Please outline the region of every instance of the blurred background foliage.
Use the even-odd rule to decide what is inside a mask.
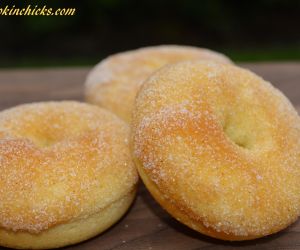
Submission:
[[[155,0],[91,0],[71,1],[63,0],[9,1],[0,1],[0,6],[4,7],[6,3],[20,7],[30,4],[55,8],[69,7],[78,9],[76,15],[62,17],[28,16],[24,17],[10,16],[0,16],[0,67],[10,67],[90,65],[95,63],[109,54],[145,46],[161,44],[184,44],[210,48],[225,53],[237,61],[300,60],[300,0],[257,0],[247,1],[225,0],[175,0],[171,1]]]

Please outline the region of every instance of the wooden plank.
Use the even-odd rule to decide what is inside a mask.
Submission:
[[[245,249],[300,249],[300,222],[297,222],[285,230],[277,234],[257,240],[245,242],[226,242],[209,238],[194,231],[181,224],[167,214],[152,198],[144,186],[140,184],[139,193],[135,203],[123,219],[105,233],[83,243],[65,248],[66,249],[103,249],[107,250],[144,249],[162,250],[191,249],[236,249],[242,247]],[[89,68],[69,68],[67,69],[17,70],[0,70],[0,110],[6,108],[19,104],[24,103],[39,101],[72,99],[79,100],[83,100],[83,83]],[[261,64],[243,64],[243,66],[252,70],[257,73],[283,91],[294,104],[300,108],[300,63],[279,63],[275,64],[267,63]]]
[[[27,70],[4,70],[0,71],[0,109],[2,109],[23,103],[34,102],[38,101],[59,100],[68,99],[83,100],[83,85],[84,79],[89,69],[73,68],[71,69],[59,69]]]

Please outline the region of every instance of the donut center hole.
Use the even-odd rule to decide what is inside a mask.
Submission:
[[[18,133],[16,135],[20,137],[28,140],[40,148],[43,148],[50,147],[58,143],[60,143],[68,139],[77,137],[81,134],[78,128],[72,128],[61,126],[56,126],[52,124],[50,125],[52,126],[42,127],[44,126],[34,127],[29,127],[29,128],[25,126],[24,129],[19,129]]]
[[[31,138],[27,137],[29,139],[36,145],[41,148],[48,147],[49,147],[55,144],[61,140],[56,140],[44,138],[40,138],[32,137]]]
[[[229,139],[230,140],[235,144],[240,147],[246,149],[251,149],[252,147],[252,141],[248,132],[243,125],[244,124],[239,123],[236,123],[230,120],[228,120],[223,126],[223,128],[224,132]]]
[[[226,134],[232,142],[233,142],[238,146],[246,149],[250,149],[250,147],[248,143],[246,138],[243,136],[238,136],[236,132],[231,130],[232,129],[225,128],[225,132]]]

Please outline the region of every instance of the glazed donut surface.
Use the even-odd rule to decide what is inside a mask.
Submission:
[[[0,245],[17,248],[53,248],[76,243],[89,238],[103,231],[116,222],[126,211],[132,202],[135,194],[137,179],[137,174],[132,161],[128,147],[129,127],[117,117],[105,110],[91,105],[75,102],[66,101],[29,104],[19,106],[0,112]]]
[[[224,63],[230,63],[230,60],[222,54],[206,49],[187,46],[164,45],[158,46],[148,47],[116,54],[108,57],[95,66],[88,76],[85,85],[85,95],[87,101],[105,108],[116,114],[123,119],[128,122],[131,120],[131,114],[133,107],[135,97],[142,83],[148,76],[161,67],[167,64],[185,60],[199,59],[208,60],[212,60]]]
[[[257,238],[280,231],[297,220],[300,213],[300,122],[298,114],[283,94],[269,83],[247,70],[235,66],[209,62],[182,62],[162,68],[145,81],[136,99],[136,106],[133,113],[133,154],[141,177],[156,200],[172,215],[178,220],[201,233],[224,240],[243,240]]]

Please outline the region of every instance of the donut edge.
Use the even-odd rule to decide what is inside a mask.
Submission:
[[[134,158],[135,164],[138,170],[140,178],[141,178],[147,189],[155,200],[157,201],[162,208],[174,218],[181,223],[194,230],[205,235],[219,240],[232,241],[239,241],[252,240],[260,238],[276,233],[281,230],[272,231],[267,234],[263,235],[251,235],[243,236],[235,235],[231,233],[226,233],[221,231],[217,231],[204,225],[200,218],[195,214],[191,214],[191,211],[188,211],[179,205],[177,205],[164,195],[159,189],[155,183],[149,179],[143,169],[143,166],[139,160],[135,157]],[[198,219],[192,219],[196,217]]]
[[[49,249],[62,247],[76,244],[96,236],[107,230],[123,217],[123,216],[131,206],[136,196],[137,188],[135,188],[119,199],[96,213],[88,217],[63,224],[58,225],[51,228],[36,235],[26,232],[15,232],[1,228],[0,229],[0,246],[18,249]]]

